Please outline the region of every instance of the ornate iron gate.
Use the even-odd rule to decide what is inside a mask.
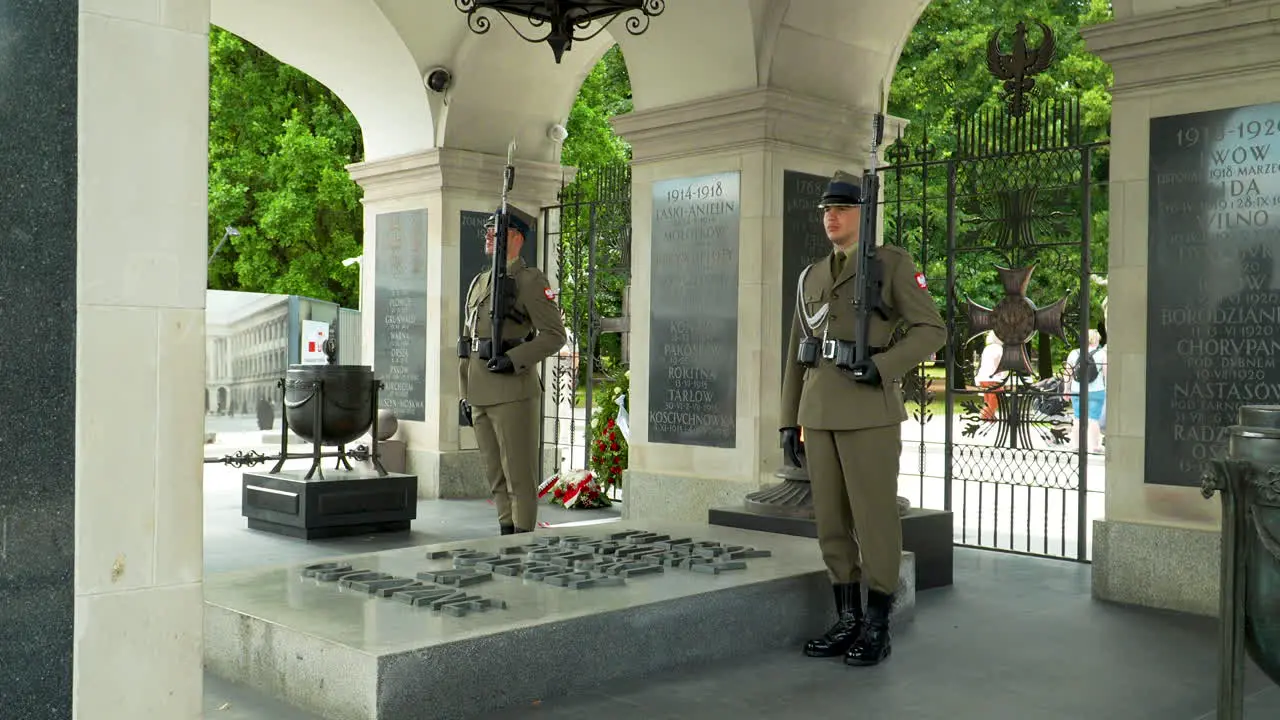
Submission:
[[[908,249],[924,272],[949,328],[949,342],[934,361],[923,363],[905,385],[913,420],[904,425],[904,460],[899,493],[918,505],[953,511],[956,544],[1086,561],[1091,558],[1091,519],[1102,517],[1103,458],[1089,447],[1086,422],[1072,443],[1072,400],[1087,408],[1089,384],[1071,393],[1069,352],[1089,352],[1089,329],[1102,317],[1092,292],[1094,260],[1106,253],[1105,209],[1106,144],[1083,142],[1079,101],[1072,99],[1030,103],[1020,96],[1004,107],[961,120],[952,138],[924,138],[909,148],[902,137],[886,152],[891,165],[882,168],[885,241]],[[994,345],[985,368],[979,359],[989,341]],[[989,361],[999,356],[993,379]]]
[[[544,399],[541,432],[542,458],[555,449],[557,463],[551,472],[587,469],[590,465],[590,420],[599,408],[595,393],[600,380],[614,378],[625,370],[629,324],[627,308],[631,261],[631,172],[628,164],[580,168],[572,181],[561,186],[557,204],[542,209],[543,268],[555,285],[569,338],[566,349],[543,364]],[[616,487],[610,493],[617,499]]]

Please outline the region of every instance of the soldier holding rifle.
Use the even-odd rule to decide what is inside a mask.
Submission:
[[[567,339],[555,294],[542,270],[525,265],[519,254],[524,242],[533,239],[533,217],[506,202],[515,175],[509,152],[501,204],[487,227],[485,251],[492,258],[491,267],[478,274],[471,282],[466,295],[465,333],[458,343],[461,391],[460,424],[473,427],[497,509],[500,531],[503,535],[531,532],[537,525],[538,454],[541,384],[536,365],[561,350]]]
[[[876,150],[883,128],[883,116],[876,115],[870,166],[862,179],[837,171],[819,205],[833,253],[801,272],[782,394],[782,446],[791,464],[807,467],[812,488],[819,547],[833,584],[837,620],[827,633],[806,643],[804,654],[815,657],[843,657],[849,665],[876,665],[890,654],[889,614],[898,582],[902,541],[897,502],[897,485],[901,447],[901,423],[907,419],[901,380],[946,342],[946,327],[909,254],[898,247],[876,245]],[[899,324],[906,328],[898,342],[890,342]],[[865,612],[862,600],[862,584],[868,590]]]

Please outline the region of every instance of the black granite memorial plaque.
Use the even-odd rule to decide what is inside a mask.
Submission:
[[[651,287],[648,440],[652,442],[725,448],[735,447],[738,296],[739,198],[740,177],[737,171],[696,178],[673,179],[654,183],[651,240]]]
[[[426,326],[427,314],[427,213],[425,209],[378,214],[376,219],[375,284],[375,338],[374,369],[378,378],[385,383],[379,394],[379,407],[393,411],[399,420],[420,421],[425,419]]]
[[[825,234],[822,221],[822,211],[817,208],[828,182],[827,177],[788,170],[784,172],[783,195],[782,274],[782,318],[781,333],[782,371],[785,372],[790,332],[796,313],[796,292],[799,275],[806,266],[831,253],[831,245]]]
[[[493,213],[476,211],[461,211],[460,216],[460,264],[459,285],[460,289],[459,310],[459,329],[465,329],[465,299],[472,279],[481,272],[489,268],[492,262],[485,252],[485,224],[493,217]],[[531,239],[527,238],[519,254],[526,264],[537,268],[537,225],[535,224]]]
[[[1280,404],[1280,285],[1273,269],[1280,240],[1280,103],[1152,119],[1150,130],[1145,482],[1159,485],[1198,486],[1208,458],[1225,452],[1225,438],[1241,404]]]

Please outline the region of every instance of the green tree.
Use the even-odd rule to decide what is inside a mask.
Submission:
[[[631,85],[621,48],[615,45],[604,54],[584,80],[573,105],[566,127],[568,135],[562,148],[561,163],[566,166],[583,167],[600,167],[629,162],[631,150],[629,144],[614,133],[610,120],[614,116],[630,112],[633,108]]]
[[[210,253],[223,236],[225,226],[235,227],[240,234],[224,243],[209,268],[209,288],[303,295],[356,308],[358,300],[358,268],[342,266],[341,260],[361,254],[362,238],[361,190],[345,170],[345,165],[363,159],[361,128],[345,105],[319,82],[229,32],[213,26],[210,35],[209,228]]]

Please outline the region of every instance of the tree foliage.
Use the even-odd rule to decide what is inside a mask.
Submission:
[[[566,127],[568,134],[562,148],[561,165],[577,167],[600,167],[627,163],[630,159],[630,146],[613,132],[610,120],[614,116],[630,112],[633,108],[631,87],[625,60],[619,46],[615,45],[604,54],[584,80],[570,113]]]
[[[344,267],[340,260],[360,255],[362,244],[361,191],[344,167],[363,158],[362,132],[353,115],[335,95],[317,81],[227,31],[213,26],[210,30],[209,236],[211,253],[229,225],[240,231],[221,246],[209,269],[209,288],[301,295],[356,308],[358,301],[358,267]]]

